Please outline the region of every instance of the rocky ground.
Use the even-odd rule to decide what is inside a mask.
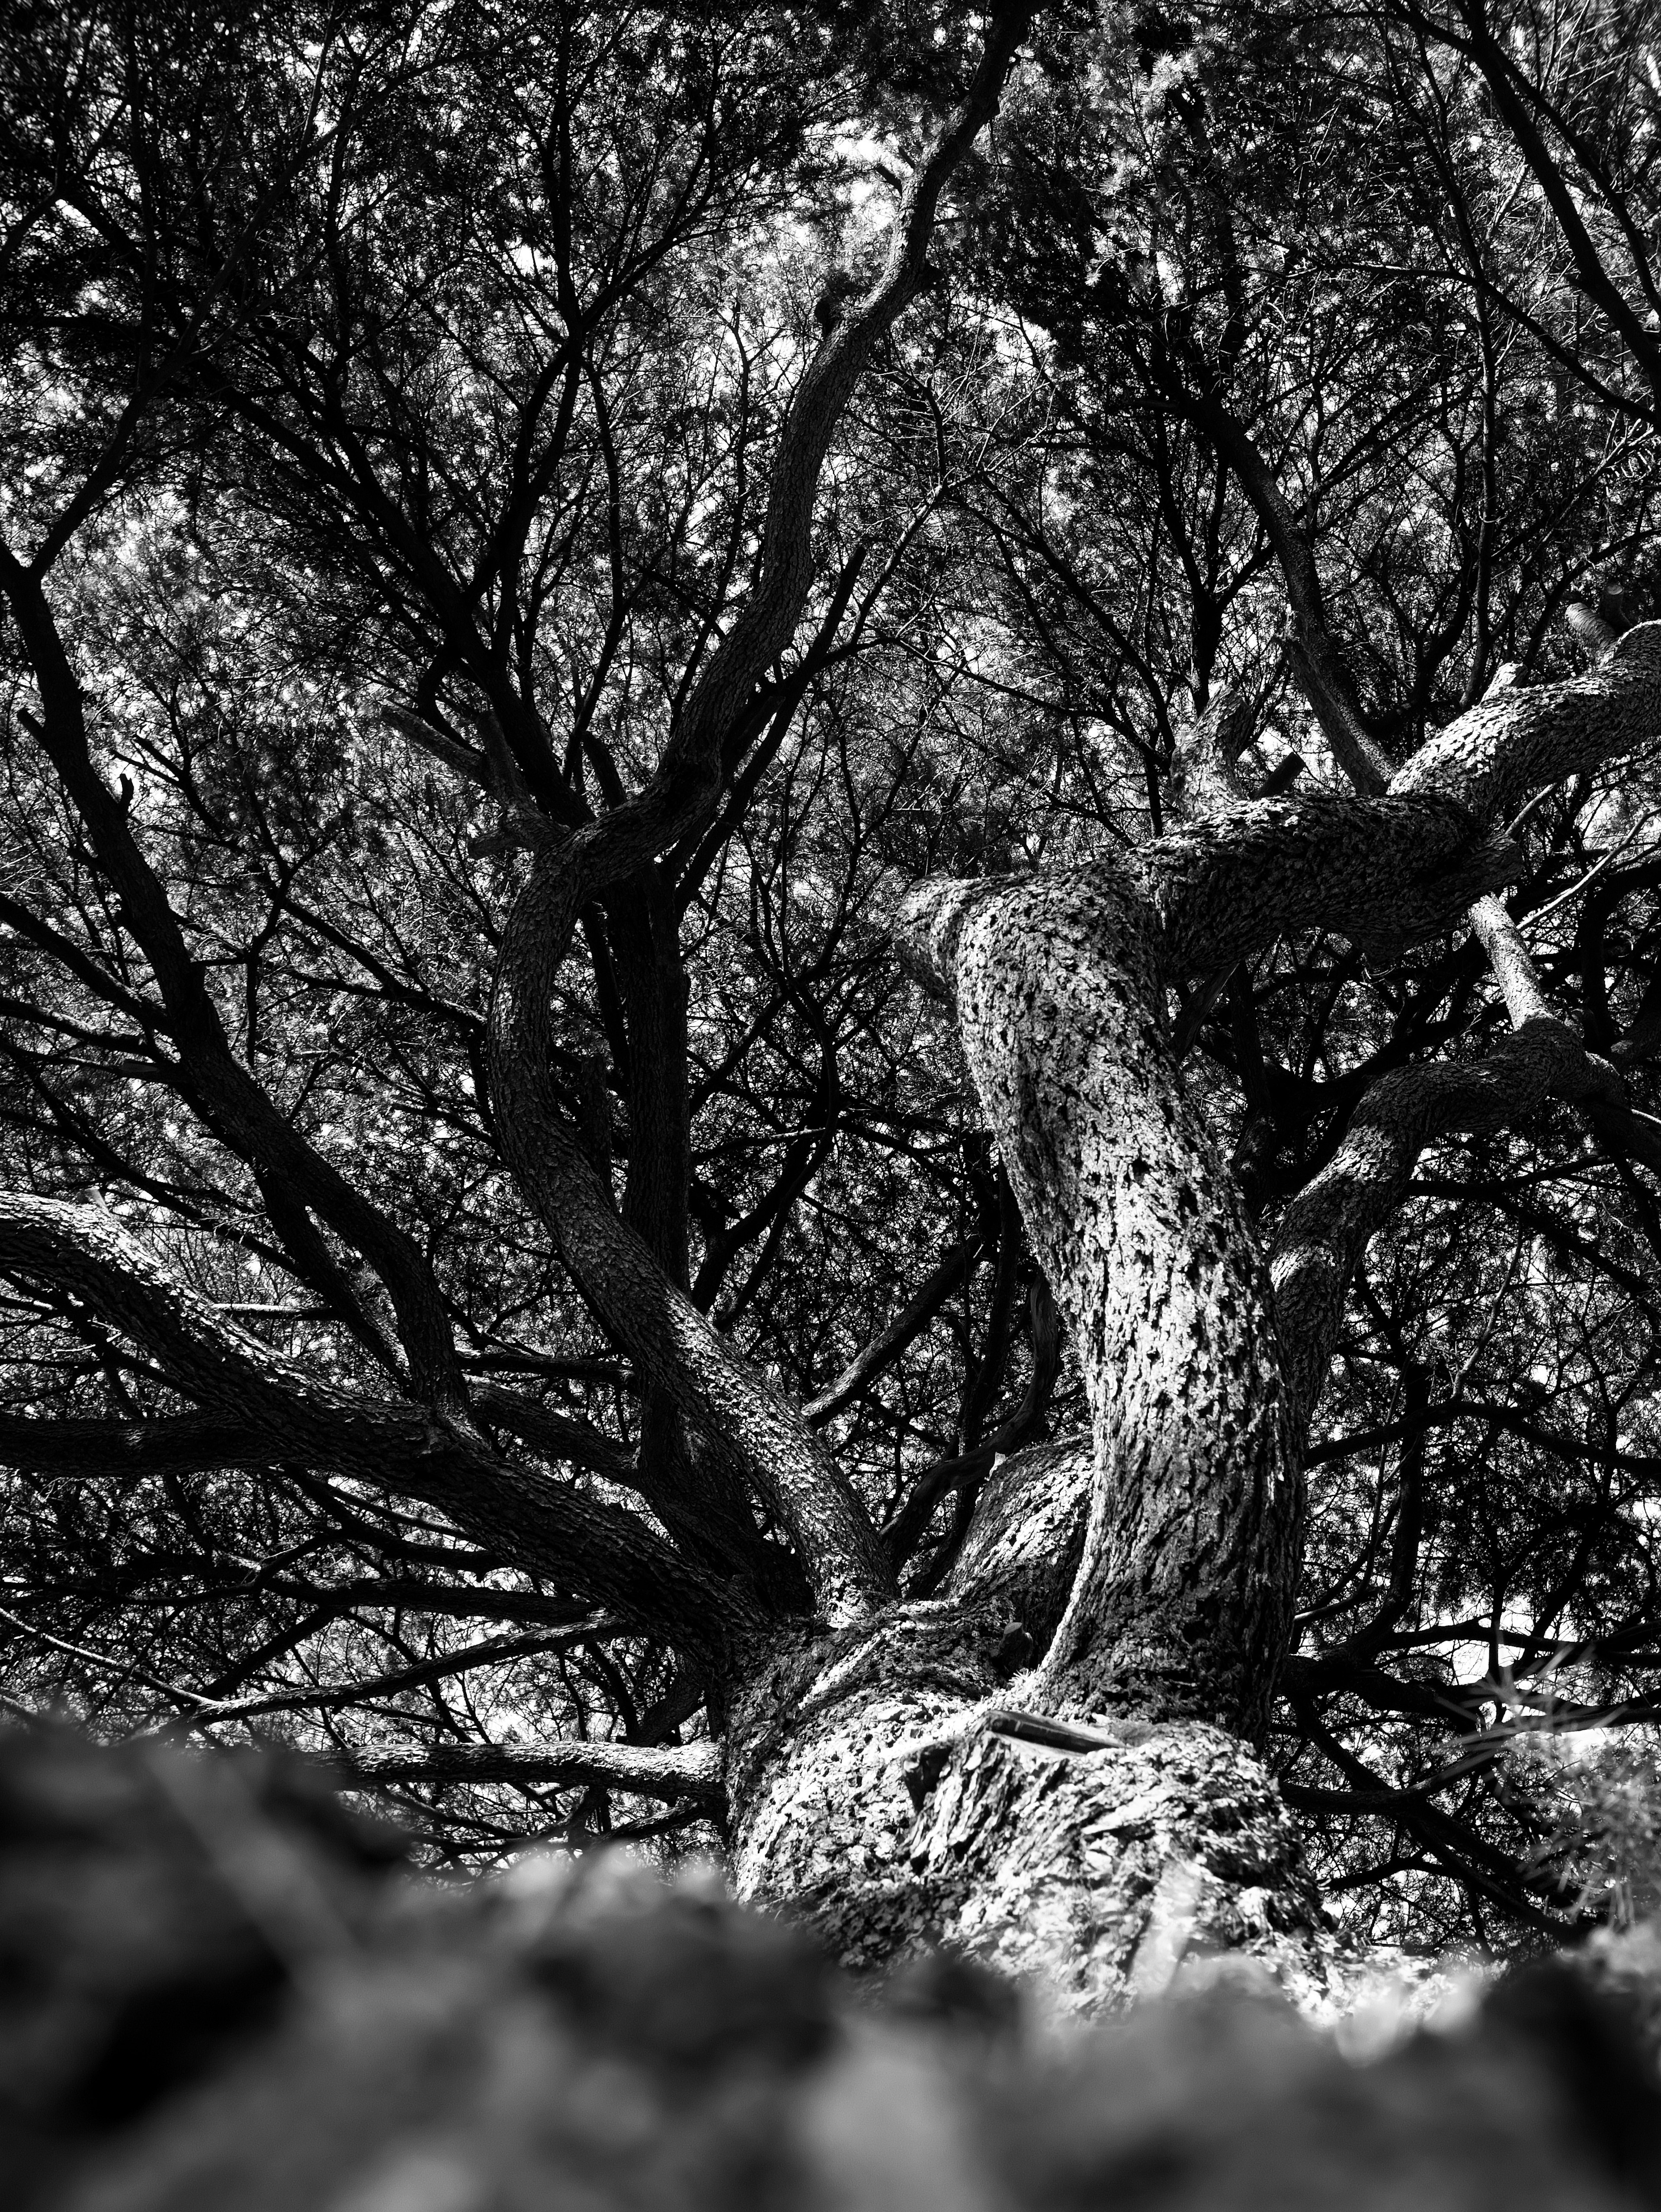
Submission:
[[[1661,1940],[1646,1931],[1504,1977],[1464,2014],[1360,2064],[1305,2022],[1250,1959],[1190,1954],[1159,1997],[1107,2027],[1062,2029],[984,1969],[937,1960],[911,1966],[879,1993],[837,1974],[803,1936],[732,1905],[707,1875],[668,1887],[621,1858],[533,1861],[502,1881],[448,1889],[402,1872],[398,1838],[354,1813],[315,1770],[272,1759],[199,1759],[157,1747],[96,1750],[64,1733],[0,1737],[0,2205],[25,2212],[1023,2212],[1079,2208],[1411,2207],[1411,2212],[1661,2206]]]

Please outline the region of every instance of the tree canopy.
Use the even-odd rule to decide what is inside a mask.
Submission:
[[[1164,1005],[1183,1085],[1237,1191],[1242,1239],[1275,1249],[1409,1094],[1420,1133],[1399,1188],[1368,1218],[1332,1328],[1281,1329],[1309,1504],[1287,1652],[1253,1723],[1332,1906],[1391,1941],[1514,1942],[1629,1902],[1660,1646],[1660,913],[1651,617],[1659,612],[1661,43],[1645,9],[1512,0],[1158,6],[543,5],[543,0],[104,5],[19,9],[0,38],[3,829],[0,830],[0,1433],[4,1693],[14,1709],[320,1748],[402,1808],[440,1861],[486,1864],[533,1837],[710,1842],[730,1638],[938,1597],[997,1537],[1025,1469],[1083,1464],[1086,1365],[938,993],[895,921],[919,879],[1025,882],[1155,849],[1243,803],[1335,823],[1351,799],[1434,807],[1436,743],[1578,683],[1620,730],[1469,841],[1469,793],[1437,866],[1252,936],[1201,932]],[[1063,1483],[1004,1671],[1042,1657],[1086,1539],[1080,1486]]]

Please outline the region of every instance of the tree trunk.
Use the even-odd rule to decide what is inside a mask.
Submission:
[[[1001,1468],[946,1593],[842,1632],[776,1644],[733,1704],[727,1753],[739,1895],[806,1917],[849,1966],[872,1969],[924,1945],[944,1943],[1044,1984],[1064,2008],[1094,2012],[1165,1986],[1191,1951],[1256,1955],[1287,1987],[1311,1999],[1323,1982],[1317,1913],[1287,1809],[1254,1751],[1289,1635],[1302,1494],[1275,1340],[1269,1272],[1233,1183],[1183,1091],[1162,1001],[1159,915],[1141,876],[1100,867],[1022,882],[927,886],[910,901],[904,925],[910,957],[952,994],[972,1075],[1081,1365],[1093,1420],[1091,1447],[1030,1453]]]

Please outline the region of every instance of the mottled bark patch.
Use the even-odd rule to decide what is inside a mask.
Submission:
[[[751,1674],[734,1703],[727,1733],[727,1783],[733,1825],[733,1886],[740,1901],[775,1906],[813,1927],[839,1961],[855,1971],[871,1970],[939,1940],[931,1893],[914,1879],[903,1847],[916,1815],[914,1765],[920,1753],[947,1739],[1001,1689],[995,1662],[1013,1624],[1002,1607],[963,1607],[938,1601],[897,1608],[863,1629],[782,1638]]]
[[[1161,1994],[1183,1973],[1217,1954],[1254,1960],[1292,1997],[1311,2004],[1325,1984],[1317,1902],[1301,1863],[1295,1826],[1268,1771],[1239,1740],[1203,1723],[1119,1723],[1122,1742],[1085,1753],[1058,1752],[981,1729],[961,1737],[943,1763],[904,1843],[912,1878],[936,1900],[932,1916],[943,1942],[1007,1974],[1036,1981],[1063,2013],[1087,2015],[1116,2011],[1135,1998]]]
[[[995,1669],[1008,1619],[1001,1611],[934,1606],[903,1609],[865,1637],[830,1636],[778,1647],[747,1694],[729,1738],[736,1893],[809,1926],[846,1968],[870,1973],[938,1946],[1038,1986],[1064,2012],[1093,2015],[1163,1990],[1200,1960],[1221,1954],[1252,1960],[1299,2002],[1314,2003],[1323,1986],[1317,1907],[1300,1863],[1295,1827],[1267,1770],[1240,1740],[1206,1723],[1090,1719],[1116,1740],[1092,1750],[1062,1752],[1011,1738],[1007,1707],[1034,1678],[1001,1684]]]
[[[1139,879],[1102,866],[974,887],[929,886],[909,908],[913,945],[949,964],[967,1061],[1037,1252],[1073,1336],[1092,1409],[1096,1454],[1095,1492],[1081,1565],[1046,1666],[1050,1695],[1082,1698],[1093,1706],[1216,1719],[1252,1735],[1262,1724],[1287,1629],[1299,1534],[1299,1475],[1282,1393],[1267,1272],[1238,1194],[1183,1085],[1164,1017],[1155,918]]]
[[[970,1530],[946,1586],[946,1595],[961,1602],[1005,1606],[1031,1644],[1033,1657],[1045,1651],[1063,1614],[1081,1559],[1094,1462],[1091,1439],[1080,1436],[1013,1455],[995,1465],[982,1488]]]

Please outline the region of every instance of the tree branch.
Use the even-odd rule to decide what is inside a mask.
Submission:
[[[1177,830],[1144,848],[1141,861],[1160,932],[1162,958],[1172,979],[1228,967],[1277,936],[1314,927],[1335,928],[1366,946],[1385,944],[1393,951],[1451,930],[1478,895],[1518,875],[1522,854],[1504,836],[1486,835],[1463,805],[1436,794],[1366,798],[1323,792],[1246,803]]]
[[[1619,1084],[1612,1071],[1587,1054],[1568,1025],[1543,1016],[1531,1018],[1479,1064],[1445,1063],[1396,1070],[1375,1084],[1360,1103],[1335,1158],[1291,1204],[1276,1237],[1271,1265],[1276,1324],[1290,1409],[1300,1436],[1308,1425],[1335,1343],[1348,1285],[1369,1241],[1403,1202],[1420,1154],[1434,1138],[1457,1131],[1474,1133],[1509,1127],[1537,1109],[1547,1097],[1585,1097]]]
[[[440,1744],[417,1753],[369,1749],[347,1755],[337,1754],[334,1760],[347,1783],[369,1786],[411,1782],[437,1786],[514,1783],[598,1787],[673,1801],[690,1801],[718,1814],[725,1808],[725,1794],[715,1747],[706,1742],[687,1747],[642,1747],[611,1743],[570,1741],[508,1746],[488,1744]]]
[[[51,1419],[0,1414],[0,1465],[40,1475],[80,1479],[121,1479],[238,1467],[266,1467],[277,1463],[284,1455],[274,1439],[243,1421],[209,1416],[131,1421],[89,1418]]]
[[[1509,688],[1488,696],[1427,742],[1391,781],[1394,794],[1438,794],[1457,800],[1484,826],[1510,819],[1536,791],[1652,744],[1661,732],[1661,621],[1628,629],[1594,669],[1579,678],[1553,684]]]
[[[1275,552],[1286,586],[1293,629],[1287,648],[1295,673],[1340,768],[1358,792],[1376,794],[1389,787],[1394,765],[1368,731],[1344,656],[1331,631],[1312,544],[1266,459],[1240,421],[1213,395],[1196,396],[1174,372],[1160,379],[1165,389],[1235,472]]]
[[[867,1384],[891,1367],[934,1317],[963,1280],[981,1250],[980,1239],[971,1237],[951,1246],[907,1306],[882,1330],[869,1341],[829,1387],[801,1407],[802,1419],[811,1425],[818,1428],[839,1413]]]
[[[44,720],[27,719],[85,829],[125,928],[141,948],[155,979],[181,1067],[180,1088],[214,1134],[255,1169],[263,1183],[281,1181],[299,1219],[309,1206],[374,1267],[391,1295],[416,1394],[429,1403],[459,1408],[466,1398],[442,1297],[425,1257],[411,1238],[356,1191],[300,1133],[233,1054],[223,1024],[162,884],[140,850],[125,806],[109,789],[92,758],[80,689],[40,581],[0,543],[0,585],[32,667]],[[313,1230],[295,1257],[298,1272],[307,1278],[322,1246]],[[343,1295],[338,1270],[320,1286],[332,1300]],[[358,1312],[354,1322],[374,1340],[372,1324]]]
[[[265,1434],[275,1459],[338,1468],[349,1475],[434,1504],[478,1539],[504,1549],[515,1564],[548,1572],[605,1604],[706,1649],[759,1618],[740,1590],[698,1572],[633,1516],[502,1458],[472,1429],[413,1405],[363,1398],[332,1385],[224,1319],[210,1303],[177,1283],[106,1215],[56,1200],[0,1193],[0,1269],[66,1291],[152,1354],[176,1389],[221,1418]]]
[[[854,1617],[891,1595],[892,1582],[882,1548],[853,1487],[801,1421],[729,1347],[615,1214],[559,1113],[548,1077],[553,991],[581,907],[709,823],[719,799],[722,735],[793,635],[812,580],[811,532],[816,486],[830,439],[873,349],[926,283],[926,254],[940,190],[991,114],[1032,8],[1025,0],[1000,9],[968,94],[905,188],[883,276],[843,325],[821,344],[792,400],[771,471],[757,586],[693,690],[649,783],[634,800],[541,854],[506,926],[490,1009],[490,1090],[505,1151],[521,1188],[553,1234],[563,1259],[609,1329],[686,1418],[727,1440],[753,1487],[775,1510],[799,1553],[818,1603],[829,1618]]]

